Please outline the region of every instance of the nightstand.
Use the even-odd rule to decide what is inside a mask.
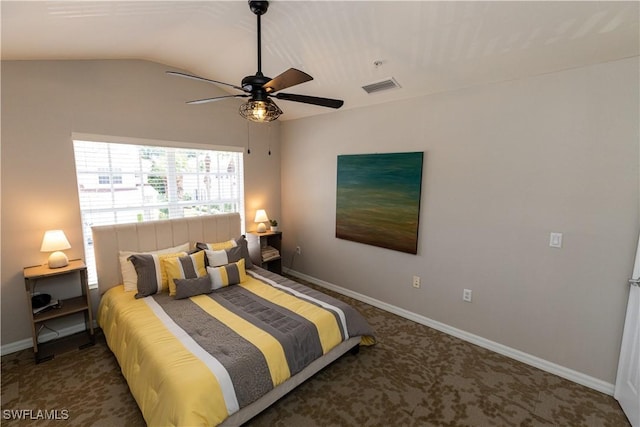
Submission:
[[[93,319],[86,264],[81,260],[71,260],[66,267],[51,269],[46,265],[24,268],[24,276],[26,293],[31,321],[34,353],[36,363],[52,359],[56,351],[62,350],[72,346],[76,346],[81,349],[93,345],[95,341],[93,326]],[[59,301],[59,308],[51,308],[35,313],[32,304],[32,296],[36,290],[41,293],[46,293],[47,282],[55,277],[70,283],[80,284],[81,295]],[[41,329],[45,326],[45,322],[70,315],[77,313],[84,313],[85,319],[85,332],[41,343],[38,342],[38,336]],[[54,295],[51,299],[56,299]]]
[[[281,244],[282,240],[282,232],[278,231],[268,231],[264,233],[252,232],[247,233],[248,248],[251,259],[254,264],[258,266],[278,274],[282,274]]]

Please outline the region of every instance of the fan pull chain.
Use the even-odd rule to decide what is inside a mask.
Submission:
[[[247,154],[251,155],[250,144],[250,132],[249,123],[248,121],[246,122],[247,126]]]
[[[269,149],[268,151],[268,155],[271,156],[271,123],[269,123],[268,126],[268,145]]]

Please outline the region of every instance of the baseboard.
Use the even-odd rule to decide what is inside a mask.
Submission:
[[[285,269],[286,273],[322,287],[326,288],[410,320],[424,325],[463,340],[553,374],[603,393],[613,396],[614,392],[614,385],[582,373],[501,344],[453,327],[426,317],[344,288],[291,269]]]
[[[60,329],[58,334],[51,331],[46,331],[40,335],[39,343],[43,343],[50,340],[74,334],[86,330],[86,326],[84,323],[81,323]],[[0,346],[0,354],[2,356],[33,347],[33,341],[31,337],[11,343]],[[94,331],[97,327],[97,324],[94,320]]]

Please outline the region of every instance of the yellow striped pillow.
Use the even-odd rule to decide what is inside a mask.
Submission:
[[[202,243],[198,242],[196,245],[197,248],[212,250],[213,251],[224,250],[232,248],[238,246],[236,240],[232,239],[227,241],[222,242],[210,243]]]
[[[174,279],[187,279],[200,277],[208,275],[205,266],[205,251],[199,251],[194,254],[180,257],[165,258],[162,262],[166,271],[169,290],[169,296],[176,296],[176,285]]]
[[[246,280],[245,264],[245,260],[242,259],[237,262],[228,264],[220,267],[206,267],[208,273],[211,278],[212,286],[214,290],[231,285],[241,283]]]

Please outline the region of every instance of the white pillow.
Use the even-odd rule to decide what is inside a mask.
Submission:
[[[137,286],[137,274],[134,265],[127,259],[134,254],[141,254],[141,252],[129,251],[119,251],[119,258],[124,287],[125,291],[138,291]],[[162,254],[180,252],[188,252],[190,248],[189,242],[174,247],[162,249],[154,251],[144,252],[144,254]]]

